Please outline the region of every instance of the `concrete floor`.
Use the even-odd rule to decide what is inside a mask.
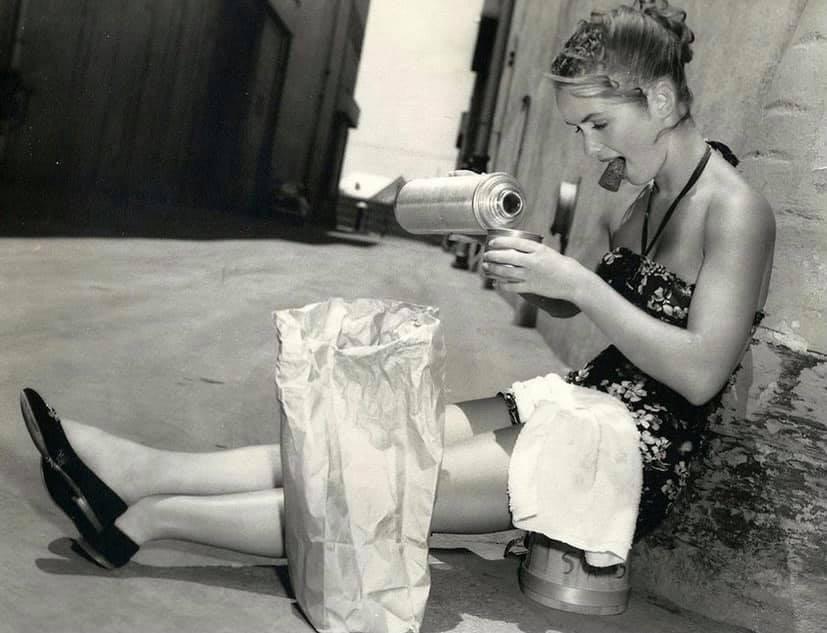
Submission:
[[[289,231],[290,238],[191,241],[154,239],[0,238],[0,346],[0,508],[4,526],[0,538],[0,632],[293,632],[310,630],[291,600],[285,561],[259,558],[169,540],[148,545],[123,569],[105,573],[71,551],[72,525],[50,502],[40,482],[37,455],[19,418],[18,390],[25,385],[37,387],[64,417],[82,420],[142,442],[171,449],[204,450],[277,440],[278,434],[273,382],[273,310],[338,297],[388,297],[439,306],[448,350],[447,396],[451,401],[488,396],[516,380],[563,369],[536,331],[511,325],[511,308],[496,293],[483,290],[473,274],[450,267],[452,257],[434,245],[394,238],[360,239]],[[515,561],[501,559],[502,545],[513,533],[474,536],[433,536],[432,587],[423,632],[690,632],[730,630],[644,596],[633,595],[630,608],[623,616],[603,618],[578,616],[545,609],[522,596],[517,585]]]

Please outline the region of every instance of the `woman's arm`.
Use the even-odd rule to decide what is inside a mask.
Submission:
[[[630,303],[593,272],[586,269],[573,260],[540,245],[528,252],[494,250],[486,260],[494,273],[511,280],[504,286],[518,292],[529,292],[572,301],[591,319],[621,352],[642,370],[669,386],[694,404],[703,404],[716,394],[740,360],[760,298],[763,279],[771,261],[775,232],[774,218],[767,202],[756,194],[746,191],[709,208],[707,215],[704,238],[704,260],[695,288],[686,329],[664,323]],[[521,268],[503,269],[497,264],[512,264]]]

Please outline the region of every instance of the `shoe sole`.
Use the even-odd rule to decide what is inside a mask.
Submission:
[[[114,565],[107,560],[93,547],[83,538],[79,538],[74,542],[81,551],[81,553],[94,563],[105,569],[110,570],[117,569]]]
[[[36,447],[49,467],[60,476],[71,492],[67,495],[75,507],[92,526],[94,530],[100,532],[103,528],[102,523],[92,509],[86,497],[71,477],[53,460],[48,451],[35,414],[25,394],[21,394],[20,399],[22,413],[26,427]],[[52,495],[50,490],[50,496],[54,502],[76,525],[80,529],[71,513],[56,499]]]
[[[53,503],[70,518],[81,535],[85,537],[89,534],[99,533],[102,529],[102,525],[86,502],[85,498],[75,495],[72,486],[67,483],[66,477],[62,476],[59,470],[55,469],[45,460],[41,460],[41,472],[44,485]]]
[[[20,393],[20,402],[21,410],[27,430],[31,438],[37,449],[46,460],[51,462],[52,459],[48,452],[47,447],[35,415],[32,409],[28,399],[24,392]]]

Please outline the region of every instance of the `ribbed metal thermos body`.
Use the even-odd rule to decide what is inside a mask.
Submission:
[[[395,215],[398,222],[406,231],[415,234],[443,234],[447,233],[484,234],[491,228],[517,228],[522,224],[526,206],[524,193],[516,179],[506,173],[496,172],[489,174],[479,174],[416,179],[407,182],[398,193],[395,205]]]

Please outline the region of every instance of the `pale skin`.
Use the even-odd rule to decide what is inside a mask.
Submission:
[[[284,557],[282,530],[284,507],[280,450],[278,445],[260,445],[207,453],[174,452],[157,449],[115,436],[95,427],[64,419],[63,427],[68,439],[81,459],[131,507],[114,524],[140,546],[150,540],[171,539],[190,541],[256,555]],[[507,472],[509,459],[519,428],[510,425],[506,407],[499,397],[446,406],[445,448],[432,522],[432,530],[449,533],[481,533],[508,529],[512,526],[507,503]]]
[[[510,290],[567,300],[577,305],[624,355],[645,372],[671,387],[693,404],[704,404],[718,392],[742,357],[755,313],[765,303],[771,274],[775,232],[774,216],[768,202],[750,187],[724,159],[714,153],[699,181],[678,207],[649,256],[695,286],[686,329],[663,323],[630,303],[586,267],[542,244],[515,238],[496,238],[496,249],[486,252],[482,268]],[[660,131],[674,126],[683,113],[671,82],[663,79],[647,89],[647,107],[605,99],[575,97],[565,89],[558,90],[558,107],[564,119],[583,133],[586,152],[602,161],[623,155],[627,162],[627,180],[639,186],[654,178],[657,188],[652,207],[650,236],[704,152],[704,137],[690,120],[655,139]],[[645,201],[639,198],[617,228],[607,224],[611,247],[625,246],[639,253]]]
[[[662,323],[626,301],[592,271],[548,247],[528,240],[497,238],[497,249],[486,252],[483,269],[510,290],[568,301],[579,307],[633,363],[695,404],[705,403],[718,392],[743,355],[755,312],[763,306],[769,283],[775,234],[774,218],[768,203],[720,157],[714,154],[697,184],[681,204],[649,255],[685,280],[696,284],[686,329]],[[65,432],[80,457],[131,506],[115,525],[139,545],[155,539],[181,539],[264,556],[284,557],[282,530],[284,507],[279,446],[255,446],[211,453],[179,453],[150,448],[76,422],[64,421]],[[645,87],[647,105],[596,98],[575,97],[565,88],[558,90],[558,107],[565,121],[582,131],[586,153],[602,161],[622,155],[626,160],[628,181],[640,185],[655,180],[650,227],[656,227],[669,204],[685,183],[704,150],[704,138],[691,119],[674,127],[684,112],[671,82],[664,79]],[[446,449],[440,472],[432,524],[433,531],[461,533],[488,532],[511,528],[507,497],[508,462],[520,427],[511,426],[502,400],[491,398],[446,407]],[[625,246],[638,252],[646,199],[640,198],[619,222],[604,221],[612,247]]]

